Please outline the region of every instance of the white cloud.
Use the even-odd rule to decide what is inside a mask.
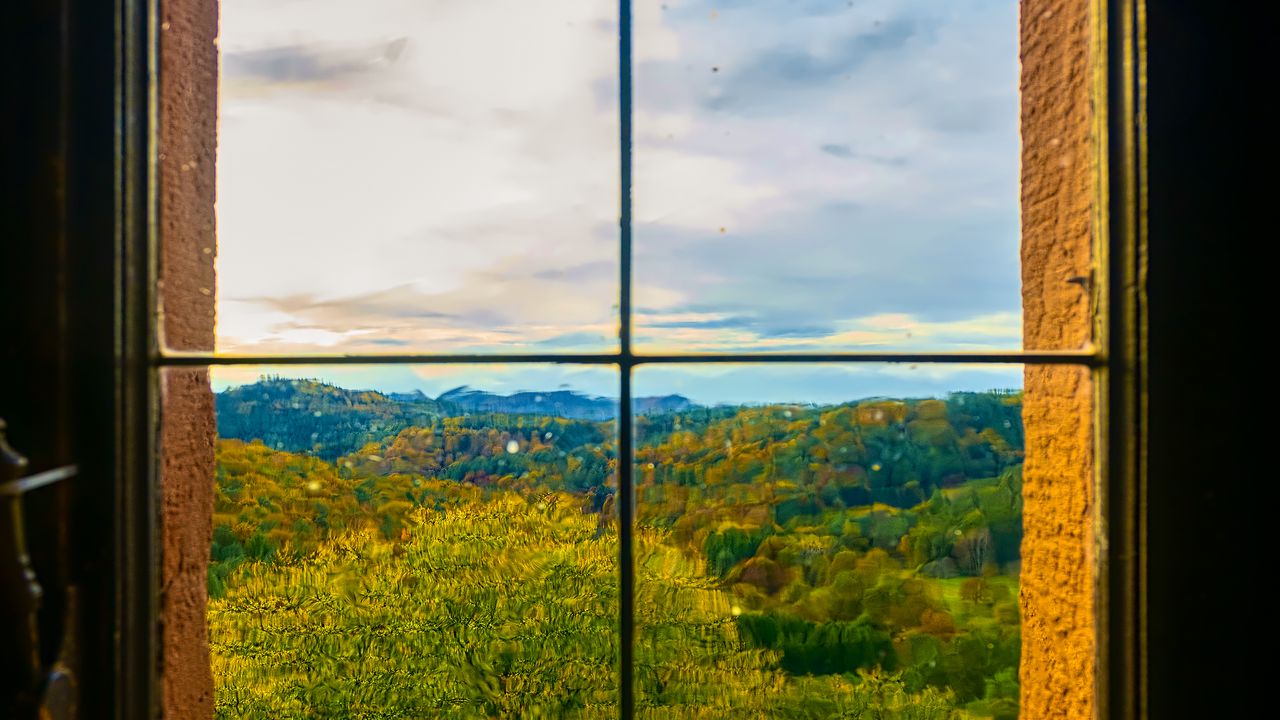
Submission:
[[[249,301],[304,296],[320,301],[354,297],[408,285],[416,289],[414,311],[425,314],[457,294],[494,295],[476,282],[498,283],[571,265],[616,258],[618,198],[616,98],[605,90],[616,82],[616,30],[608,3],[446,2],[346,2],[327,0],[304,3],[224,2],[222,49],[258,62],[262,72],[250,78],[224,77],[219,148],[219,338],[222,349],[244,349],[277,331],[300,342],[349,336],[356,327],[334,326],[330,335],[301,335],[269,307]],[[608,317],[617,290],[611,273],[608,282],[578,283],[576,297],[561,304],[597,320]],[[394,57],[377,55],[379,44],[396,43]],[[269,84],[272,72],[286,79]]]
[[[634,187],[635,218],[638,224],[657,223],[706,231],[716,231],[719,227],[746,225],[761,210],[762,204],[779,195],[778,191],[764,183],[751,183],[746,181],[739,165],[727,159],[684,152],[652,148],[636,164]]]
[[[223,0],[224,67],[219,162],[219,349],[272,352],[593,350],[613,347],[616,327],[618,178],[617,3],[580,0]],[[1016,16],[1014,0],[866,0],[856,3],[724,3],[670,0],[635,4],[635,116],[636,306],[656,312],[640,316],[639,337],[673,349],[1017,346],[1019,339],[1017,276]]]

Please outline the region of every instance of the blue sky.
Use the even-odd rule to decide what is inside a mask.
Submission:
[[[618,192],[616,3],[575,0],[368,0],[223,0],[220,45],[223,51],[218,174],[218,348],[238,353],[610,350],[616,337]],[[635,5],[635,331],[642,350],[1017,349],[1020,345],[1016,2],[988,0],[720,0],[636,1]],[[740,372],[697,381],[728,399],[761,386]],[[367,376],[371,386],[408,382],[403,368]],[[817,396],[827,382],[819,372],[793,390]]]

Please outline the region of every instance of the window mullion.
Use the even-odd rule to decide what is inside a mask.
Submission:
[[[635,500],[633,484],[633,463],[632,369],[634,362],[632,343],[632,37],[631,0],[619,0],[619,273],[619,393],[617,473],[620,590],[619,615],[620,656],[619,661],[619,717],[628,720],[634,715],[634,634],[635,580],[633,530]]]

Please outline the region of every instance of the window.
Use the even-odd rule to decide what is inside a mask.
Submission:
[[[1066,286],[1076,294],[1065,300],[1059,288],[1034,301],[1041,304],[1033,312],[1043,312],[1042,317],[1052,321],[1044,323],[1040,330],[1027,336],[1027,346],[1034,349],[1019,352],[1003,340],[1009,340],[1007,328],[997,327],[993,342],[988,339],[976,343],[921,343],[904,341],[913,337],[904,329],[901,319],[891,318],[891,329],[899,335],[870,349],[857,349],[848,345],[823,346],[805,343],[789,346],[788,343],[765,344],[759,341],[769,333],[785,339],[785,333],[761,320],[759,327],[766,329],[753,333],[748,341],[698,346],[698,352],[686,353],[690,345],[678,340],[687,333],[668,333],[666,340],[654,339],[651,350],[644,334],[659,335],[664,324],[667,330],[689,330],[694,322],[710,329],[730,315],[723,307],[711,307],[695,317],[670,313],[653,313],[655,301],[652,294],[660,289],[644,282],[661,269],[646,269],[646,249],[653,246],[643,244],[654,230],[642,216],[633,213],[631,198],[636,197],[637,210],[646,202],[640,173],[633,173],[632,168],[642,172],[646,162],[645,149],[655,140],[640,133],[658,126],[653,123],[645,126],[640,113],[644,110],[646,77],[642,73],[635,75],[635,91],[633,92],[633,70],[637,66],[635,50],[644,39],[632,19],[631,3],[621,3],[617,24],[621,68],[616,107],[620,120],[621,136],[617,139],[622,152],[617,161],[593,156],[583,163],[589,170],[600,166],[620,171],[617,176],[622,201],[619,215],[623,221],[617,234],[617,268],[609,268],[609,250],[596,249],[586,271],[588,289],[604,298],[618,290],[616,322],[620,328],[615,346],[607,332],[599,332],[612,322],[607,305],[604,313],[585,318],[578,323],[590,329],[570,339],[573,341],[550,350],[531,344],[522,348],[521,344],[530,339],[519,335],[528,329],[528,324],[514,323],[508,329],[516,337],[515,345],[509,342],[488,344],[473,341],[461,342],[445,355],[434,348],[447,347],[438,343],[440,332],[414,333],[417,329],[438,330],[432,326],[438,310],[419,306],[421,324],[408,320],[402,327],[404,332],[377,338],[398,343],[410,338],[409,344],[395,346],[396,355],[387,354],[375,345],[361,345],[361,332],[349,333],[358,343],[350,348],[332,345],[332,329],[308,333],[304,324],[297,327],[292,346],[249,343],[233,348],[238,354],[212,352],[211,337],[212,326],[198,328],[194,332],[183,331],[184,320],[199,313],[187,312],[169,300],[183,297],[180,283],[169,283],[173,268],[184,262],[182,257],[166,265],[164,329],[168,348],[156,358],[156,365],[164,370],[165,383],[170,388],[191,383],[185,390],[195,393],[202,378],[190,368],[212,367],[216,369],[275,365],[282,364],[290,368],[341,365],[344,372],[371,365],[428,366],[432,368],[464,365],[473,368],[496,362],[529,370],[547,363],[573,363],[602,369],[603,372],[616,372],[618,412],[616,447],[611,450],[616,459],[616,501],[610,510],[617,513],[617,595],[618,672],[616,684],[617,706],[626,717],[652,706],[644,683],[652,680],[639,678],[642,672],[652,672],[657,665],[644,656],[651,648],[638,641],[654,626],[653,617],[646,613],[651,596],[645,586],[644,564],[653,558],[644,536],[639,530],[646,516],[659,503],[670,502],[672,495],[663,489],[668,487],[696,487],[710,484],[705,478],[690,483],[665,483],[648,474],[651,469],[656,474],[662,465],[660,460],[653,460],[653,469],[644,460],[654,452],[644,444],[651,439],[636,430],[647,429],[648,417],[638,418],[635,412],[641,409],[639,400],[646,397],[632,386],[651,381],[648,378],[671,377],[676,370],[684,370],[696,364],[702,372],[714,374],[726,368],[741,368],[743,363],[755,364],[757,377],[785,376],[787,372],[812,367],[814,363],[882,372],[886,377],[892,377],[894,369],[917,372],[916,365],[926,368],[925,374],[935,367],[950,368],[961,364],[981,363],[987,366],[1001,366],[1010,370],[1027,366],[1028,383],[1043,382],[1061,388],[1064,377],[1074,377],[1076,383],[1068,394],[1070,403],[1068,414],[1074,413],[1078,421],[1087,418],[1091,405],[1088,387],[1089,369],[1101,366],[1102,356],[1081,338],[1088,338],[1089,273],[1087,271],[1093,260],[1085,255],[1086,271],[1061,279],[1056,267],[1040,266],[1034,270],[1040,278],[1048,278],[1042,284],[1048,286],[1051,282]],[[313,81],[313,74],[360,73],[363,66],[384,61],[407,50],[393,41],[391,44],[357,49],[351,52],[369,52],[373,55],[355,55],[346,62],[326,66],[318,58],[305,55],[287,57],[265,54],[251,49],[234,58],[230,55],[234,51],[225,45],[223,50],[229,54],[224,65],[224,73],[233,66],[242,69],[251,84],[256,73],[284,74],[289,81],[298,83]],[[749,570],[759,578],[759,583],[749,582],[761,588],[764,596],[775,596],[780,588],[770,588],[774,581],[763,562],[745,568],[746,557],[735,561],[733,545],[738,539],[733,533],[714,533],[701,540],[702,548],[719,543],[727,547],[727,553],[706,554],[704,561],[713,564],[727,558],[719,570],[723,574],[737,570],[742,575]],[[194,183],[209,182],[213,170],[167,150],[164,137],[161,138],[161,170],[168,178],[190,177]],[[991,587],[959,589],[958,592],[972,594],[968,602],[982,605],[990,594],[989,613],[994,620],[1003,611],[995,608],[1002,602],[994,597],[1002,586],[999,581],[984,581]],[[277,299],[294,301],[293,309],[305,306],[308,311],[326,308],[342,310],[340,303],[326,303],[324,297],[302,297],[305,293],[293,292],[289,297]],[[199,256],[215,254],[209,226],[198,231],[205,234],[187,247],[177,249],[176,255],[189,252],[200,262]],[[732,238],[739,229],[729,226],[715,226],[709,229],[714,243],[720,243],[720,251],[713,248],[709,254],[732,252],[734,245],[719,236]],[[548,187],[547,192],[564,191],[572,201],[585,186],[587,194],[609,187],[609,180],[594,180],[570,187]],[[833,161],[846,160],[862,150],[831,141],[818,149]],[[267,263],[265,267],[254,269],[264,287],[274,284],[288,269],[280,263]],[[207,271],[207,282],[186,290],[194,290],[190,295],[196,308],[205,308],[198,296],[213,296],[212,273]],[[242,553],[251,554],[247,545],[253,538],[219,537],[215,531],[215,558],[219,547],[239,545]],[[886,471],[878,459],[869,457],[865,463],[852,463],[857,469],[843,467],[851,473]],[[974,557],[974,548],[962,552],[966,562],[977,563],[967,570],[972,579],[981,580],[981,569],[986,563]],[[856,389],[843,398],[846,402],[873,395],[920,393],[915,389],[903,393]],[[933,411],[916,405],[903,405],[911,421],[929,420]],[[1089,426],[1084,421],[1082,438],[1084,445],[1075,445],[1085,466],[1092,467],[1088,446]],[[934,613],[933,618],[940,624],[933,636],[946,635],[943,608],[924,608]],[[995,686],[990,698],[969,697],[970,702],[978,699],[1000,700],[1008,690],[998,687],[1000,678],[991,675]],[[781,420],[804,421],[804,417],[817,411],[805,408],[792,410],[792,417],[782,416]],[[162,199],[162,227],[172,230],[175,237],[192,232],[191,229],[164,224],[165,206]],[[890,41],[882,36],[890,31],[867,31],[867,42],[874,44]],[[395,300],[386,297],[367,297],[367,307],[384,307]],[[1087,585],[1093,582],[1091,569],[1083,564],[1074,580],[1083,580]],[[845,330],[856,338],[878,329],[877,327],[846,327]],[[767,277],[777,268],[762,263],[754,269],[758,277]],[[732,70],[713,64],[706,72],[728,78]],[[341,356],[307,344],[318,338],[329,347],[344,353]],[[932,334],[923,334],[925,338],[946,337],[951,328],[929,328]],[[750,627],[753,607],[745,609],[747,619],[735,622],[739,630]],[[263,555],[271,551],[264,536],[252,551]],[[692,583],[698,578],[673,575],[669,584]],[[975,542],[965,537],[966,529],[958,529],[966,544],[987,548],[988,541]],[[521,436],[507,441],[516,443],[517,452],[522,449],[522,443],[532,443],[532,437]],[[911,620],[911,627],[921,627],[928,621],[922,612]],[[870,158],[865,161],[874,164],[881,161],[892,168],[895,157]],[[1068,319],[1053,316],[1044,306],[1054,306],[1057,310],[1065,310]],[[737,605],[729,606],[730,617],[743,617],[744,609]],[[656,381],[654,395],[662,396],[670,386]],[[637,8],[634,13],[636,19],[653,12],[653,7]],[[175,245],[167,234],[162,242],[167,252],[174,252]],[[835,562],[837,553],[818,553],[828,564]],[[888,534],[892,533],[886,529],[885,539],[871,539],[869,548],[877,543],[889,545]],[[852,489],[871,489],[871,481],[852,483]],[[1030,215],[1039,208],[1024,201],[1023,212]],[[1087,545],[1089,528],[1081,527],[1079,539]],[[592,129],[584,129],[574,137],[594,138]],[[188,121],[208,112],[208,106],[187,117]],[[760,317],[779,316],[778,307],[771,312],[760,312]],[[684,508],[703,500],[683,498]],[[1059,157],[1058,168],[1067,168],[1072,164]],[[971,428],[977,434],[994,427],[978,426]],[[1006,653],[1006,648],[997,649],[994,641],[987,650]],[[513,354],[503,348],[521,347],[522,353]],[[170,97],[162,91],[161,115],[165,117],[164,97]],[[1044,145],[1033,145],[1034,148],[1051,147],[1052,142],[1044,138]],[[898,309],[890,302],[883,308],[890,313]],[[180,140],[183,133],[170,129],[171,136]],[[1076,334],[1061,334],[1063,328],[1075,328]],[[162,57],[166,49],[164,32],[161,33]],[[715,678],[694,676],[698,681],[709,680],[712,686]],[[676,558],[657,560],[677,566]],[[865,18],[868,26],[876,28],[874,18]],[[932,489],[942,489],[943,482],[932,482]],[[384,533],[382,527],[377,530],[390,537],[399,527]],[[821,513],[800,513],[804,517],[818,517]],[[591,237],[591,228],[581,230],[584,237]],[[815,590],[823,589],[819,581],[810,584]],[[754,529],[749,525],[742,528],[746,536]],[[810,689],[812,695],[827,692],[823,689]],[[1087,150],[1073,146],[1072,151],[1087,154]],[[595,661],[598,664],[606,662],[598,652]],[[778,297],[766,298],[761,303],[764,306]],[[267,183],[258,192],[266,192],[272,189]],[[839,463],[824,463],[832,468],[841,468]],[[853,501],[841,498],[842,508]],[[1044,430],[1027,427],[1028,434]],[[792,502],[796,498],[779,498],[780,502]],[[1062,412],[1058,410],[1041,408],[1045,413]],[[170,108],[172,114],[183,112],[181,108]],[[704,697],[705,702],[716,703],[718,699]],[[764,388],[768,381],[759,381],[757,387]],[[783,569],[791,570],[799,566],[793,563]],[[364,454],[387,459],[379,453]],[[249,323],[253,318],[248,312],[244,316]],[[256,152],[268,152],[271,148],[259,148]],[[859,529],[858,532],[875,532],[873,529]],[[1082,326],[1075,318],[1086,318]],[[635,457],[638,466],[626,459]],[[691,315],[700,311],[691,309],[686,315]],[[597,449],[609,443],[595,443]],[[537,42],[537,32],[529,42]],[[659,157],[661,151],[654,150],[654,157]],[[1007,317],[994,324],[1007,323]],[[1093,632],[1091,627],[1082,629],[1087,633]],[[405,307],[415,308],[412,300]],[[667,472],[678,472],[674,465]],[[934,562],[940,558],[929,558],[926,562]],[[165,428],[164,433],[172,433],[172,428]],[[169,200],[179,206],[181,200]],[[330,169],[331,172],[340,172],[341,168]],[[188,181],[174,180],[175,185]],[[779,122],[785,123],[789,118],[783,117]],[[714,435],[706,432],[703,439]],[[984,452],[995,445],[992,441]],[[773,682],[768,677],[760,682]],[[884,366],[892,370],[884,374]],[[900,541],[905,533],[897,533]],[[1082,205],[1088,213],[1089,204]],[[766,258],[765,263],[778,258]],[[806,598],[796,598],[797,604]],[[761,637],[766,631],[758,630]],[[886,643],[897,638],[887,638]],[[176,45],[181,39],[172,41]]]
[[[1040,323],[1049,347],[1077,347],[1076,339],[1093,337],[1097,355],[1079,355],[1080,365],[1039,351],[1015,359],[1026,363],[1027,447],[1053,454],[1071,474],[1035,487],[1027,464],[1025,526],[1044,542],[1024,545],[1022,711],[1039,716],[1143,717],[1149,661],[1152,714],[1212,715],[1236,697],[1219,691],[1238,684],[1236,665],[1181,663],[1192,646],[1204,657],[1228,657],[1241,633],[1185,633],[1199,621],[1237,612],[1237,593],[1186,593],[1188,562],[1208,567],[1255,561],[1248,553],[1225,554],[1185,527],[1237,523],[1239,506],[1203,478],[1245,476],[1234,425],[1184,422],[1187,417],[1231,417],[1231,400],[1256,399],[1255,373],[1220,373],[1212,393],[1186,393],[1221,356],[1220,337],[1250,337],[1252,314],[1218,314],[1216,307],[1245,307],[1239,268],[1210,241],[1243,212],[1223,143],[1251,141],[1249,134],[1223,131],[1232,114],[1208,112],[1235,100],[1220,80],[1239,70],[1227,47],[1240,47],[1239,13],[1161,3],[1023,0],[1021,10],[1025,320]],[[70,2],[17,5],[10,47],[27,62],[11,77],[15,112],[5,114],[13,162],[2,163],[14,199],[3,208],[14,242],[0,243],[5,344],[5,366],[17,380],[0,384],[0,408],[14,446],[30,457],[33,470],[78,462],[82,474],[55,503],[26,503],[28,539],[45,593],[40,620],[45,670],[62,649],[80,711],[129,718],[210,710],[204,607],[210,529],[202,501],[211,500],[213,399],[202,367],[235,365],[236,358],[212,357],[214,156],[217,70],[215,4],[201,0]],[[1146,176],[1146,17],[1151,25],[1151,176]],[[1146,366],[1146,292],[1151,292],[1151,334],[1159,362]],[[1097,272],[1062,272],[1043,261],[1066,255]],[[1063,293],[1083,287],[1099,302],[1083,311]],[[1151,205],[1152,282],[1145,276],[1148,191]],[[161,321],[154,314],[154,265],[165,285]],[[1042,567],[1069,571],[1069,578],[1042,573],[1032,588],[1032,556]],[[1144,493],[1148,451],[1154,482],[1148,507]],[[169,423],[152,424],[160,400]],[[156,440],[165,474],[155,479]],[[1152,433],[1145,433],[1149,383]],[[1077,440],[1094,425],[1093,446]]]

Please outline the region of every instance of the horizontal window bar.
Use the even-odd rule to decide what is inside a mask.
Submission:
[[[864,363],[873,362],[906,363],[997,364],[1068,364],[1094,366],[1103,365],[1104,359],[1100,353],[1089,350],[1077,351],[941,352],[887,352],[859,351],[828,353],[784,353],[750,354],[730,353],[642,355],[634,356],[631,364],[727,363]]]
[[[648,355],[611,353],[481,354],[340,354],[276,355],[227,354],[169,351],[153,357],[153,364],[162,367],[185,366],[272,365],[463,364],[542,363],[571,364],[613,364],[626,367],[647,364],[730,363],[766,364],[771,363],[868,363],[1041,364],[1100,366],[1105,363],[1104,355],[1094,350],[1068,351],[1018,351],[996,352],[979,351],[943,352],[848,352],[826,353],[701,353]]]

